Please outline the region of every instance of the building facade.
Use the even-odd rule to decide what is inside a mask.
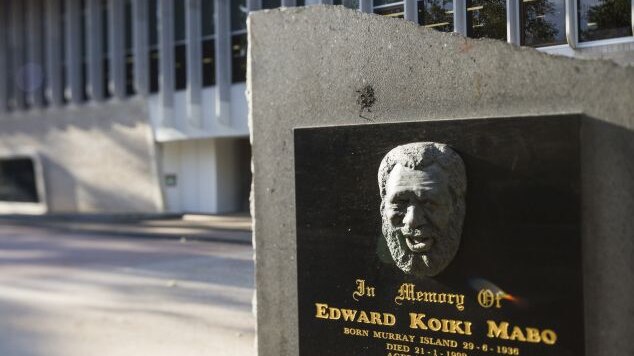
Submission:
[[[95,212],[99,213],[168,212],[223,213],[247,209],[250,184],[250,151],[245,93],[247,37],[245,20],[250,11],[270,8],[324,4],[341,5],[361,11],[405,19],[440,31],[455,32],[471,37],[488,37],[554,54],[588,58],[609,58],[622,63],[634,63],[634,38],[632,34],[633,0],[373,0],[340,1],[246,0],[3,0],[0,4],[0,212]]]

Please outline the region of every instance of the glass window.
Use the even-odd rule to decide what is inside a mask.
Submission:
[[[245,0],[231,0],[231,31],[235,31],[242,30],[246,29],[246,20],[248,13],[245,3]]]
[[[134,95],[136,91],[134,83],[134,62],[133,35],[133,30],[132,26],[133,22],[132,5],[132,0],[125,0],[125,56],[126,54],[125,63],[126,93],[126,95]]]
[[[216,84],[215,62],[215,42],[213,39],[209,39],[202,42],[202,64],[203,86],[205,87],[212,86]]]
[[[231,28],[232,32],[231,43],[232,67],[232,81],[233,83],[246,81],[246,54],[247,48],[246,21],[248,12],[245,4],[245,0],[236,0],[231,2]]]
[[[232,36],[232,82],[242,82],[246,80],[246,64],[247,42],[247,35],[245,34],[238,35]]]
[[[185,28],[185,0],[180,0],[174,1],[174,41],[182,41],[186,39]]]
[[[36,203],[40,201],[37,191],[34,164],[31,158],[5,158],[0,160],[0,201],[17,202],[27,202]]]
[[[565,26],[564,0],[524,0],[520,2],[521,24],[521,44],[534,47],[564,44],[566,43]]]
[[[265,9],[272,9],[277,8],[281,6],[281,0],[262,0],[262,8]]]
[[[506,0],[467,0],[467,33],[468,37],[477,38],[485,37],[495,39],[506,40],[507,25],[506,10]]]
[[[109,9],[107,0],[101,0],[101,7],[102,41],[102,72],[103,92],[104,98],[109,98],[111,95],[109,83],[110,77],[110,70],[109,47],[109,38],[108,34],[109,28],[109,24],[108,20],[109,16]]]
[[[453,0],[427,0],[423,1],[418,1],[418,20],[420,25],[430,28],[445,32],[452,32],[454,27],[453,22]]]
[[[149,61],[150,83],[150,93],[154,93],[158,92],[159,88],[159,54],[158,49],[151,49],[149,53]]]
[[[404,18],[404,4],[402,1],[398,2],[390,1],[374,1],[374,13],[385,16],[389,17],[398,18]],[[393,2],[395,4],[389,4]]]
[[[579,38],[580,42],[622,37],[632,36],[631,0],[579,0]]]
[[[214,0],[202,0],[201,12],[202,20],[201,18],[202,28],[202,37],[214,35],[215,31],[214,18]]]
[[[359,0],[334,0],[333,3],[335,5],[342,5],[348,8],[355,9],[359,9]]]
[[[149,89],[150,93],[156,93],[159,89],[159,62],[158,39],[158,25],[159,13],[158,0],[149,0],[148,12],[149,16],[148,21],[148,40],[149,49],[148,53],[149,61]]]
[[[81,77],[82,85],[81,83],[83,100],[89,100],[89,94],[87,88],[88,80],[87,82],[88,66],[88,50],[87,52],[88,44],[88,39],[86,35],[88,33],[87,22],[87,8],[85,0],[81,0],[80,3],[80,51],[82,60],[81,67]]]
[[[186,88],[187,84],[187,63],[186,44],[180,44],[175,46],[174,50],[175,78],[175,90],[182,90]]]
[[[148,21],[149,27],[149,31],[148,35],[149,39],[149,45],[154,46],[158,45],[158,23],[159,13],[158,4],[158,0],[149,0],[149,6],[148,11],[149,17]]]

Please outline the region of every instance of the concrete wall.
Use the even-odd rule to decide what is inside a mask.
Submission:
[[[297,355],[297,316],[293,127],[309,126],[382,123],[419,120],[583,113],[596,119],[584,123],[582,140],[583,232],[587,355],[634,354],[634,339],[630,336],[634,303],[630,293],[634,288],[634,219],[634,169],[631,162],[634,152],[634,67],[621,67],[615,63],[554,57],[528,48],[518,48],[499,41],[466,39],[458,35],[436,32],[406,22],[334,7],[308,7],[252,13],[249,22],[249,77],[247,82],[253,150],[254,189],[253,197],[256,262],[258,348],[261,356]],[[372,84],[377,102],[361,117],[357,90]]]
[[[163,208],[161,193],[157,178],[155,150],[145,102],[139,99],[125,101],[114,101],[92,105],[72,106],[56,109],[32,110],[0,116],[0,155],[7,155],[16,152],[36,152],[41,156],[49,211],[53,213],[70,212],[95,213],[160,212]]]
[[[241,177],[249,175],[242,167],[244,162],[250,159],[240,155],[240,148],[246,143],[246,139],[222,138],[220,139],[204,139],[169,142],[161,144],[162,148],[162,170],[161,179],[165,180],[165,175],[176,175],[176,186],[164,186],[167,208],[171,212],[221,213],[245,210],[242,201],[243,191],[247,189]]]

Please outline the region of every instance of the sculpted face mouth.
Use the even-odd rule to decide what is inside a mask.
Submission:
[[[434,239],[431,237],[424,237],[420,236],[416,237],[412,236],[405,236],[405,240],[408,247],[411,251],[415,253],[419,253],[428,252],[434,244]]]
[[[434,231],[427,231],[419,229],[402,228],[401,233],[405,240],[406,244],[411,251],[415,253],[421,253],[430,251],[436,240],[437,235],[432,232]]]

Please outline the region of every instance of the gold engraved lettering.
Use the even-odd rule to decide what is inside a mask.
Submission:
[[[396,319],[394,315],[390,313],[384,313],[372,311],[368,312],[361,310],[339,308],[328,306],[328,304],[322,303],[315,303],[316,311],[315,317],[323,319],[338,320],[342,319],[348,322],[354,322],[378,325],[390,326],[394,326],[396,322]]]
[[[548,345],[552,345],[556,343],[557,337],[556,333],[552,330],[548,329],[541,331],[539,329],[526,327],[523,332],[521,327],[514,325],[509,336],[509,328],[510,326],[508,322],[500,322],[498,325],[495,321],[487,320],[488,330],[487,337],[492,338],[497,338],[507,340],[536,343],[543,343]]]
[[[431,318],[427,320],[425,318],[426,315],[421,313],[409,313],[410,319],[410,328],[415,329],[438,331],[445,333],[468,335],[472,335],[471,327],[472,323],[467,321],[447,319],[443,319]]]
[[[489,289],[483,289],[479,291],[477,298],[479,304],[484,308],[490,308],[494,306],[497,308],[501,308],[501,300],[507,296],[507,294],[501,291],[494,293]]]
[[[459,311],[464,311],[464,304],[465,296],[462,294],[440,293],[428,291],[417,291],[415,285],[411,283],[403,283],[399,288],[393,301],[398,305],[402,305],[404,301],[430,303],[455,305]]]
[[[328,305],[326,304],[316,303],[316,310],[317,308],[316,316],[317,318],[321,318],[328,319],[328,315],[326,311],[327,311]]]
[[[355,301],[359,301],[359,298],[364,296],[369,297],[374,297],[375,295],[375,289],[374,287],[366,286],[365,280],[361,279],[356,279],[357,289],[353,292],[352,296]]]

